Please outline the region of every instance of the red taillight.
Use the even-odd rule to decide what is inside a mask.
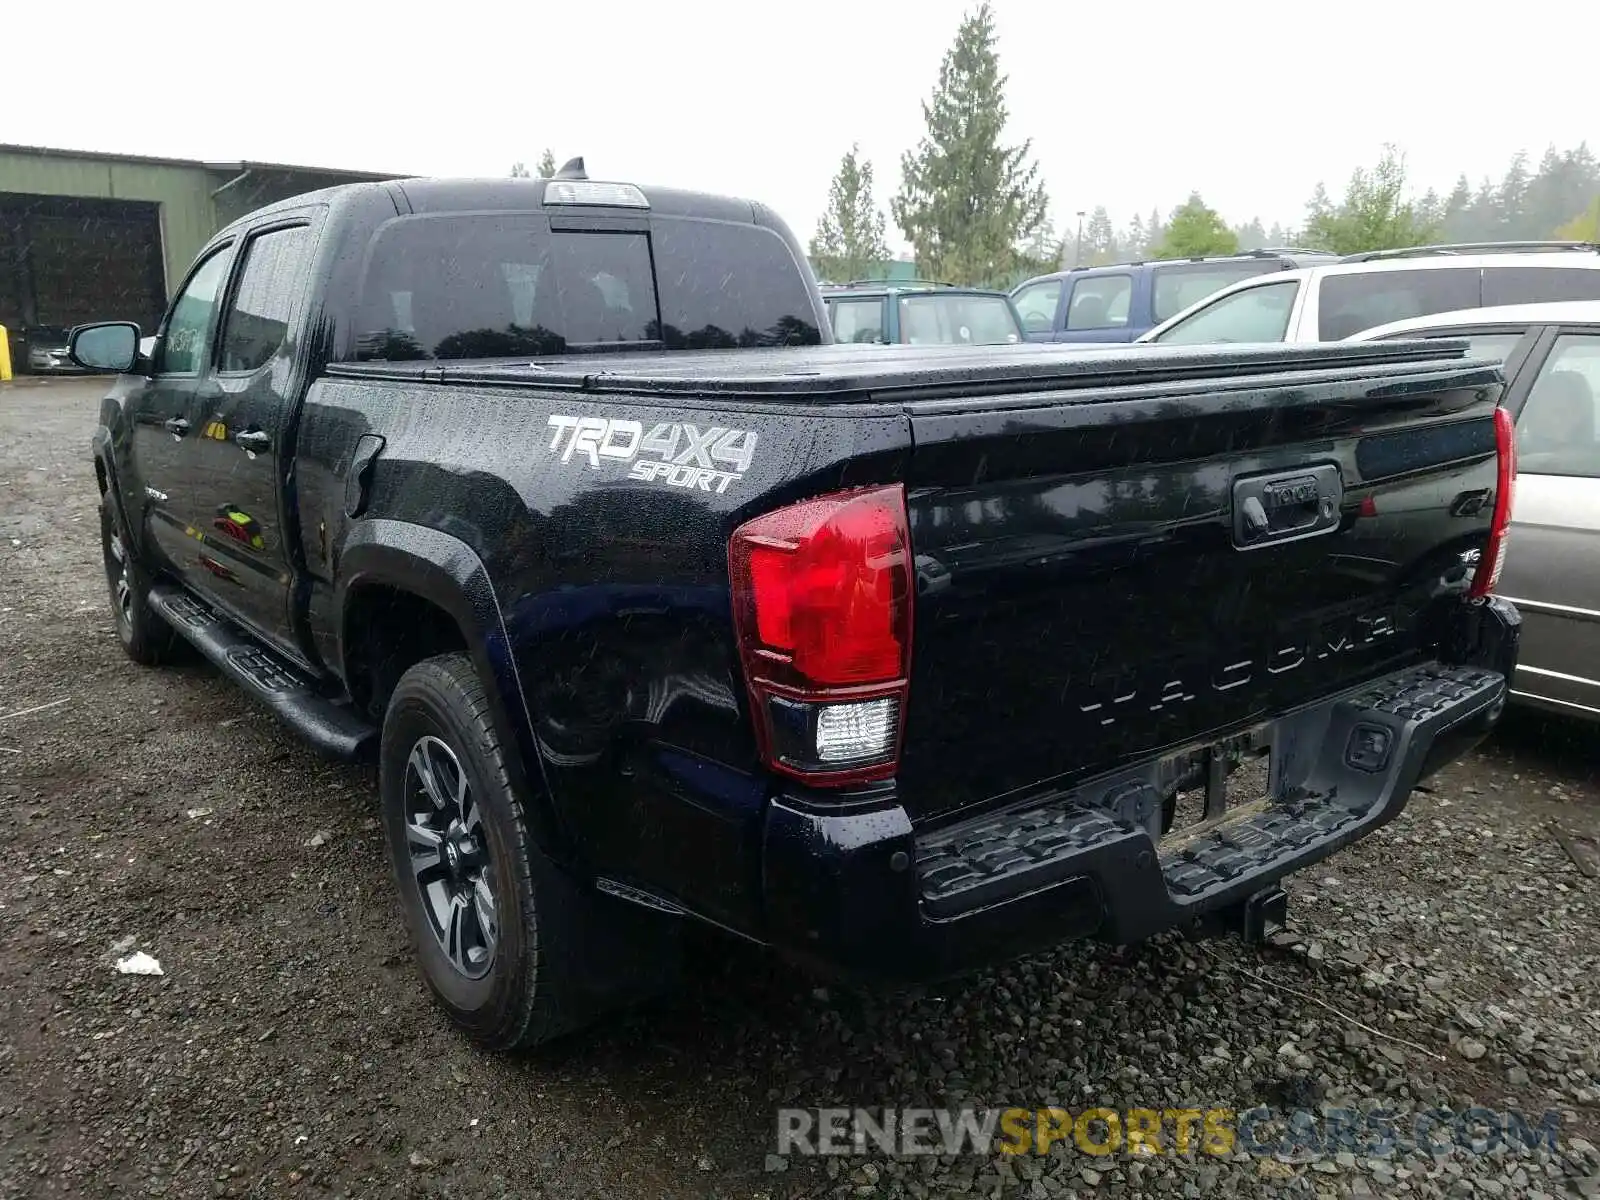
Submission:
[[[1509,411],[1502,407],[1496,409],[1494,417],[1497,455],[1497,473],[1495,497],[1490,533],[1476,569],[1468,594],[1473,598],[1481,598],[1490,595],[1498,583],[1505,559],[1517,471],[1516,462],[1514,422]]]
[[[837,785],[889,777],[896,770],[911,650],[912,576],[909,530],[903,488],[891,485],[838,493],[804,501],[749,521],[735,531],[728,547],[735,623],[759,744],[768,766],[816,783]]]

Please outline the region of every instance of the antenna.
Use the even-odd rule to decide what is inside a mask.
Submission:
[[[556,173],[554,179],[565,179],[588,180],[583,157],[577,156],[568,160]]]

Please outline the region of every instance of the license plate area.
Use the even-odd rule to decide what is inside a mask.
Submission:
[[[1194,750],[1173,761],[1162,816],[1161,848],[1164,852],[1227,819],[1264,807],[1273,795],[1271,746],[1264,729],[1257,729]]]

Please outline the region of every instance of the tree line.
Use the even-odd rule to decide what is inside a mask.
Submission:
[[[1411,187],[1402,150],[1388,144],[1376,164],[1354,171],[1336,200],[1320,181],[1307,202],[1303,222],[1297,227],[1251,221],[1231,225],[1196,192],[1165,213],[1158,207],[1118,228],[1103,205],[1078,215],[1073,229],[1057,232],[1049,217],[1049,201],[1028,141],[1012,145],[1003,140],[1008,114],[991,7],[986,0],[965,17],[943,61],[932,96],[922,104],[926,132],[915,148],[901,155],[901,186],[889,202],[890,215],[913,248],[918,276],[969,285],[1008,286],[1029,275],[1077,265],[1223,254],[1293,245],[1345,254],[1442,242],[1567,240],[1600,241],[1600,163],[1585,144],[1563,151],[1551,145],[1534,168],[1525,152],[1514,156],[1502,177],[1473,184],[1463,174],[1446,196],[1430,189],[1418,196]],[[843,281],[880,276],[889,258],[885,215],[873,196],[873,165],[854,144],[843,156],[808,253],[824,280]]]

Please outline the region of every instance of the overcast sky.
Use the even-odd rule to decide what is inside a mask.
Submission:
[[[811,235],[841,153],[855,140],[876,168],[883,207],[898,184],[900,154],[922,134],[921,108],[969,0],[863,0],[781,5],[719,0],[351,5],[332,0],[271,0],[265,7],[158,1],[137,19],[126,5],[81,0],[7,49],[0,77],[0,141],[205,160],[251,160],[422,174],[505,174],[518,158],[533,166],[547,144],[560,159],[582,153],[593,176],[749,195],[778,209],[803,240]],[[1515,150],[1600,143],[1600,109],[1593,101],[1595,19],[1575,0],[1523,0],[1498,16],[1435,3],[1217,0],[1205,5],[994,0],[1013,140],[1032,139],[1059,233],[1073,230],[1076,210],[1106,204],[1118,224],[1157,205],[1166,211],[1196,189],[1231,221],[1296,222],[1319,178],[1336,193],[1354,166],[1374,160],[1387,140],[1404,147],[1416,182],[1447,190],[1458,173],[1499,175]],[[1515,27],[1532,36],[1496,41]]]

